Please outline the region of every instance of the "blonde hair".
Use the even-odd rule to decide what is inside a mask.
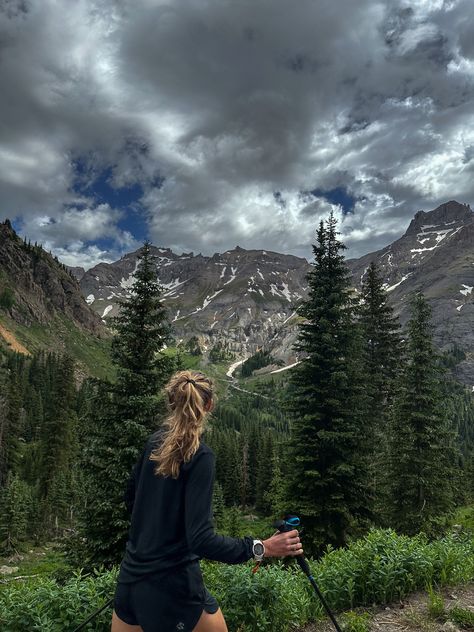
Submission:
[[[215,401],[213,385],[210,379],[200,372],[185,370],[176,372],[166,384],[165,389],[168,395],[168,404],[169,414],[163,423],[164,431],[162,435],[163,439],[157,447],[152,450],[149,459],[158,463],[153,470],[156,475],[168,476],[178,478],[181,463],[189,461],[198,449],[201,436],[205,429],[204,422],[210,410],[206,410],[210,403]]]

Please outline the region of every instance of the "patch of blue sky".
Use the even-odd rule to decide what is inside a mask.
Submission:
[[[107,204],[112,208],[120,210],[124,213],[117,223],[117,227],[132,234],[137,241],[144,241],[148,236],[148,225],[145,211],[141,203],[144,191],[142,185],[136,182],[122,186],[116,186],[113,182],[113,170],[110,166],[97,172],[91,171],[83,160],[79,159],[74,162],[74,168],[76,177],[73,189],[79,196],[92,197],[97,204]],[[161,180],[154,184],[161,185]],[[97,240],[97,244],[103,240]]]
[[[329,190],[315,189],[309,192],[316,197],[322,197],[329,202],[341,206],[344,215],[354,212],[354,208],[357,198],[352,195],[343,187],[337,187]]]

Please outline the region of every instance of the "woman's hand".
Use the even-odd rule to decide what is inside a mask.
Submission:
[[[294,556],[303,554],[303,549],[298,534],[298,530],[296,529],[286,532],[276,531],[271,537],[263,541],[265,549],[264,557],[279,557]]]

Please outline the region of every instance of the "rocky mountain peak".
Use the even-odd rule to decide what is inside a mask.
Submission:
[[[451,200],[439,206],[433,210],[428,212],[421,210],[415,213],[414,217],[411,221],[405,235],[408,235],[419,232],[424,227],[435,227],[440,225],[461,224],[469,223],[473,221],[474,215],[469,204],[464,204]]]

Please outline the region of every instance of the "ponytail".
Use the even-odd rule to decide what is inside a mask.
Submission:
[[[200,437],[204,430],[204,421],[210,409],[208,405],[215,400],[211,379],[199,372],[184,370],[174,374],[165,387],[168,397],[168,403],[169,413],[163,424],[164,428],[163,438],[159,446],[152,450],[149,459],[157,463],[154,470],[155,475],[178,477],[181,463],[189,461],[198,449],[200,441]]]

